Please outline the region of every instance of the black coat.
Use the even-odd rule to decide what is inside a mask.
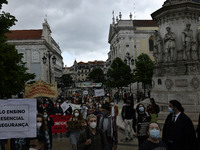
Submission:
[[[196,150],[196,139],[195,130],[193,124],[191,120],[186,114],[182,113],[179,115],[175,123],[172,122],[173,113],[170,113],[167,118],[164,125],[163,132],[163,140],[167,145],[169,149],[170,150]]]

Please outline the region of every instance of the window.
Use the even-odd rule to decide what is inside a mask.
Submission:
[[[126,46],[127,47],[129,47],[128,43]]]
[[[158,79],[158,85],[161,85],[162,83],[161,79]]]
[[[152,35],[149,39],[149,51],[153,51],[154,49],[154,37]]]

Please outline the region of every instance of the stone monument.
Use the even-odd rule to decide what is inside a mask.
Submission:
[[[179,100],[184,106],[186,112],[196,113],[200,113],[200,32],[198,29],[200,13],[200,1],[196,0],[167,0],[160,9],[151,14],[153,20],[157,22],[159,29],[155,33],[155,41],[154,52],[155,62],[153,71],[152,88],[151,97],[155,98],[155,101],[163,105],[162,109],[167,109],[169,101],[173,99]]]

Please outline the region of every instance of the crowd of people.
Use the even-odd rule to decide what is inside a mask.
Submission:
[[[54,126],[54,120],[49,116],[54,115],[70,116],[70,120],[66,122],[67,133],[64,135],[70,138],[70,149],[73,150],[116,150],[118,146],[118,135],[117,120],[120,115],[124,124],[125,136],[124,142],[131,141],[134,139],[134,135],[137,137],[139,150],[152,150],[156,149],[169,150],[196,150],[200,149],[199,145],[200,141],[200,121],[196,132],[190,118],[184,113],[184,109],[179,101],[175,100],[171,100],[169,103],[169,114],[167,117],[163,127],[162,133],[157,121],[160,109],[153,98],[149,98],[149,105],[146,106],[141,102],[134,107],[134,98],[130,93],[124,94],[122,99],[124,103],[119,116],[118,104],[120,100],[118,93],[111,97],[104,97],[100,98],[90,97],[83,97],[79,109],[74,109],[71,107],[71,103],[76,103],[80,102],[80,99],[75,100],[71,98],[59,98],[55,101],[47,98],[37,99],[37,137],[35,138],[14,139],[15,150],[52,150],[52,126]],[[64,112],[61,106],[64,102],[70,106]]]

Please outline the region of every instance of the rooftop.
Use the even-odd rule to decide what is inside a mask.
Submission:
[[[42,29],[37,29],[39,30],[10,30],[10,33],[6,33],[6,35],[8,38],[8,40],[18,40],[33,39],[41,39],[42,33]]]

